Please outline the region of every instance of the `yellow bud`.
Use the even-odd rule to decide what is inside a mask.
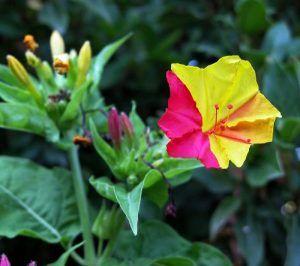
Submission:
[[[8,65],[13,74],[14,74],[23,85],[28,86],[31,82],[28,73],[20,61],[17,60],[14,56],[8,55],[7,54],[7,59]]]
[[[33,52],[39,47],[38,43],[36,42],[33,35],[25,35],[24,40],[23,38],[23,43],[26,45],[27,49],[28,49]]]
[[[32,52],[29,50],[27,50],[25,54],[25,56],[27,60],[28,65],[32,66],[33,67],[37,67],[40,63],[41,62],[39,58]]]
[[[54,58],[53,65],[54,68],[57,73],[62,75],[67,73],[69,69],[69,55],[66,53],[62,54],[60,54],[55,56]]]
[[[50,38],[50,46],[53,59],[54,58],[59,55],[62,54],[64,54],[65,50],[65,46],[64,41],[62,37],[58,31],[53,31]]]
[[[29,91],[35,99],[38,104],[42,105],[42,98],[40,94],[36,89],[33,84],[28,74],[28,73],[24,67],[14,56],[8,55],[7,58],[9,68],[16,77]]]
[[[86,41],[81,48],[78,57],[78,75],[76,83],[76,87],[77,87],[81,86],[85,79],[90,66],[91,62],[92,53],[90,43],[89,41]]]

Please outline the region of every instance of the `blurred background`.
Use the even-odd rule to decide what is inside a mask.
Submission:
[[[0,0],[0,64],[6,64],[6,54],[13,54],[24,61],[24,48],[22,41],[24,34],[33,34],[39,44],[38,54],[45,59],[50,58],[49,39],[52,30],[57,29],[64,36],[68,49],[79,49],[84,40],[90,40],[95,55],[105,45],[130,32],[134,33],[133,37],[121,48],[105,70],[101,90],[108,104],[115,104],[119,110],[129,111],[132,100],[136,100],[139,114],[153,129],[157,128],[156,121],[166,106],[169,93],[164,74],[172,62],[187,63],[195,59],[201,67],[214,62],[223,55],[237,54],[251,62],[256,70],[258,82],[262,91],[281,112],[284,118],[277,122],[274,143],[253,147],[246,165],[240,169],[232,168],[221,172],[198,170],[189,182],[175,189],[174,194],[178,211],[176,219],[166,219],[161,212],[145,201],[141,212],[144,218],[158,218],[166,220],[183,236],[194,241],[200,240],[211,243],[224,251],[236,265],[293,265],[300,266],[300,147],[300,114],[300,0],[241,0],[237,1],[151,0],[140,1],[112,0]],[[37,137],[22,133],[0,130],[0,144],[1,154],[26,157],[48,166],[60,165],[67,166],[66,156]],[[37,259],[42,262],[54,260],[61,251],[60,247],[25,238],[19,238],[12,240],[0,239],[0,251],[4,250],[16,265],[23,265],[22,262]],[[91,149],[82,153],[82,160],[88,171],[100,176],[108,171]],[[239,202],[232,200],[232,195],[238,196]],[[96,197],[91,190],[90,197]]]

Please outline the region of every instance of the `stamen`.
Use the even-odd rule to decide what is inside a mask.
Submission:
[[[214,130],[212,131],[215,131],[217,124],[218,119],[218,115],[219,105],[217,104],[214,105],[215,111],[215,119]]]
[[[246,141],[248,142],[246,143],[250,143],[251,141],[252,140],[248,138]]]
[[[230,111],[233,107],[233,105],[232,104],[228,104],[227,107]]]

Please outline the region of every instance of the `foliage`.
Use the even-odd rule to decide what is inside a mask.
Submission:
[[[80,0],[24,1],[1,1],[0,36],[0,96],[3,101],[0,105],[0,126],[10,131],[1,131],[3,154],[11,156],[1,156],[0,209],[0,251],[7,252],[13,263],[17,265],[27,260],[28,255],[42,265],[55,261],[64,252],[57,265],[63,265],[71,251],[82,249],[75,244],[80,242],[78,220],[70,174],[64,153],[72,144],[72,137],[77,134],[83,135],[81,103],[85,111],[97,108],[102,112],[86,112],[86,128],[91,131],[96,152],[92,148],[80,150],[85,178],[92,176],[86,184],[94,228],[104,223],[101,197],[106,199],[108,217],[120,216],[120,222],[109,227],[112,233],[104,237],[104,247],[110,247],[108,243],[115,242],[115,247],[105,253],[104,265],[231,265],[220,251],[200,241],[208,241],[222,250],[236,265],[246,261],[247,265],[297,265],[299,258],[299,214],[300,164],[295,150],[300,144],[300,111],[299,106],[300,72],[299,5],[293,1],[274,1],[252,0],[226,1],[124,1]],[[281,111],[283,117],[277,124],[273,144],[252,147],[246,166],[240,169],[232,167],[227,171],[213,171],[200,168],[196,161],[169,158],[164,151],[165,140],[156,129],[156,117],[166,104],[168,93],[164,75],[171,62],[187,63],[193,58],[203,66],[226,54],[237,54],[250,61],[255,67],[260,88],[271,102]],[[44,102],[42,108],[5,65],[5,57],[7,53],[16,55],[22,63],[24,47],[20,44],[24,34],[34,34],[40,46],[37,53],[42,58],[50,58],[48,39],[53,29],[59,30],[64,36],[69,47],[79,48],[84,39],[89,39],[96,53],[84,84],[74,91],[72,75],[64,77],[53,74],[53,79],[46,80],[31,68],[27,68],[33,83],[42,94]],[[124,137],[121,151],[117,151],[108,138],[107,115],[111,103],[121,110],[132,110],[129,117],[136,131],[133,146]],[[162,217],[163,209],[168,203],[170,185],[177,186],[172,189],[177,209],[177,218],[166,220],[186,238],[198,242],[192,243],[180,237],[164,223],[148,220],[152,218],[167,221]],[[58,92],[62,86],[71,92],[71,101],[52,108],[47,101],[48,97]],[[28,238],[5,239],[20,235],[38,238],[39,254],[33,250],[15,252],[18,245],[33,247]],[[50,245],[42,246],[41,240],[58,244],[63,248],[54,253],[48,252]],[[40,222],[44,220],[60,234],[55,236],[41,226]],[[118,204],[130,222],[120,213],[112,213]],[[136,236],[121,226],[123,222],[130,225]],[[11,131],[11,129],[35,134],[39,137]],[[95,238],[104,235],[97,230],[93,232]],[[45,144],[41,137],[45,137],[52,144]],[[137,104],[138,116],[135,104],[129,105],[133,98]],[[117,53],[110,63],[105,65],[115,52]],[[34,163],[15,156],[33,159]],[[61,211],[68,214],[61,219]],[[65,209],[60,207],[65,200]],[[129,38],[128,32],[135,33]],[[120,235],[115,232],[122,228]],[[43,163],[46,168],[35,163]]]

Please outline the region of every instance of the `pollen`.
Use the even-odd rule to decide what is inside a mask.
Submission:
[[[79,145],[85,147],[87,147],[91,145],[92,143],[92,139],[90,137],[77,135],[75,137],[74,135],[73,142],[75,145]]]
[[[69,69],[69,55],[67,54],[62,54],[55,57],[53,63],[53,67],[57,73],[62,75],[67,73]]]
[[[29,50],[33,52],[39,47],[38,43],[35,40],[34,36],[32,35],[25,35],[23,41],[23,42],[28,50]]]

